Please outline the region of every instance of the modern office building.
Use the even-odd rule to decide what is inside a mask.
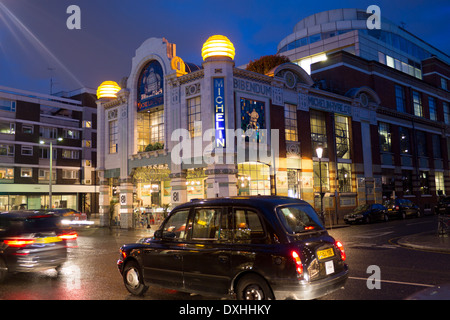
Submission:
[[[366,23],[368,15],[365,10],[351,9],[338,9],[318,13],[301,20],[295,27],[293,33],[281,41],[278,47],[278,53],[285,55],[308,71],[317,87],[341,95],[352,96],[356,87],[366,87],[376,92],[380,100],[376,113],[377,132],[373,132],[372,148],[364,148],[364,156],[372,149],[374,182],[381,181],[383,199],[395,197],[408,198],[420,206],[425,212],[431,210],[439,194],[448,193],[450,189],[449,163],[449,111],[450,95],[448,89],[448,83],[450,79],[449,56],[401,27],[394,24],[382,16],[380,29],[368,29]]]
[[[97,115],[95,91],[84,89],[56,95],[48,95],[0,86],[0,210],[54,208],[71,208],[87,213],[98,212],[98,191],[95,172],[97,158],[96,153],[96,129]],[[52,166],[52,176],[50,181],[50,166]],[[50,187],[52,200],[50,204]]]
[[[371,15],[363,9],[335,9],[314,14],[301,20],[296,24],[292,33],[279,42],[277,52],[290,58],[292,62],[297,63],[310,74],[310,64],[325,60],[328,54],[338,51],[345,51],[370,61],[374,60],[420,79],[423,78],[422,61],[433,56],[448,64],[450,63],[450,56],[409,32],[406,27],[399,26],[388,19],[381,13],[381,29],[368,29],[367,20]]]
[[[213,36],[206,41],[202,49],[203,64],[198,68],[176,56],[175,46],[164,39],[152,38],[145,41],[136,51],[129,76],[120,82],[120,86],[107,82],[100,86],[98,92],[98,168],[100,179],[100,217],[103,225],[116,218],[124,229],[137,226],[132,213],[141,208],[152,208],[154,213],[166,205],[172,206],[197,198],[243,195],[281,195],[302,198],[321,210],[320,191],[324,193],[324,210],[333,214],[338,211],[340,215],[367,201],[381,201],[381,178],[377,184],[373,177],[373,158],[377,156],[376,150],[366,153],[361,150],[371,149],[371,141],[377,138],[376,110],[380,99],[374,91],[366,87],[355,87],[351,95],[341,95],[315,87],[312,79],[302,68],[292,63],[282,64],[265,75],[236,68],[234,62],[235,47],[223,36]],[[316,149],[320,147],[324,151],[319,159]],[[112,89],[112,97],[108,93]]]

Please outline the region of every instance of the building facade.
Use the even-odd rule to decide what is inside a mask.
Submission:
[[[95,96],[91,90],[83,89],[57,95],[48,95],[5,87],[0,87],[0,211],[23,209],[60,208],[70,208],[88,213],[98,212],[98,193],[95,171],[97,158],[96,151],[96,131],[97,113]],[[50,201],[50,179],[51,183],[51,204]],[[50,167],[52,165],[52,174],[50,178]]]
[[[424,213],[430,212],[441,194],[448,194],[450,187],[449,155],[450,149],[449,127],[450,123],[450,94],[447,84],[450,78],[450,68],[448,64],[436,57],[431,57],[421,61],[421,79],[376,61],[369,61],[342,51],[327,55],[327,60],[311,65],[311,76],[320,87],[332,92],[352,95],[355,85],[367,86],[377,92],[380,100],[376,113],[377,132],[374,132],[375,137],[372,141],[374,176],[381,177],[383,199],[398,197],[409,199],[421,207]]]
[[[227,38],[211,38],[205,43],[202,54],[204,59],[201,67],[186,63],[176,55],[176,46],[164,39],[152,38],[145,41],[136,51],[130,75],[121,81],[119,90],[114,98],[99,98],[98,103],[98,167],[100,179],[100,217],[104,226],[116,220],[124,229],[138,226],[136,214],[149,207],[153,212],[197,198],[244,195],[283,195],[304,199],[321,211],[320,193],[324,194],[323,209],[334,221],[359,204],[382,200],[381,180],[373,164],[378,152],[370,142],[379,138],[376,115],[380,100],[374,90],[364,86],[355,86],[351,95],[342,95],[318,88],[310,76],[298,65],[289,63],[278,66],[265,75],[237,68],[234,64],[234,48]],[[227,51],[208,55],[206,50],[218,40],[226,42]],[[319,159],[315,150],[320,146],[324,154]]]

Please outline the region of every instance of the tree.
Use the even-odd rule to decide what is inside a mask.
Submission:
[[[290,59],[288,57],[282,56],[275,54],[276,55],[271,55],[263,56],[256,60],[252,61],[247,65],[246,70],[256,72],[261,74],[265,74],[267,73],[274,68],[284,63],[290,62]]]

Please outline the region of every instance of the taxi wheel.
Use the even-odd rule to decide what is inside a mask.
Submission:
[[[131,261],[126,264],[123,273],[123,277],[124,283],[126,288],[131,294],[140,296],[145,294],[148,289],[148,287],[144,285],[141,274],[140,269],[138,265],[135,261]]]
[[[269,300],[273,299],[273,295],[269,286],[265,280],[259,276],[251,274],[253,275],[248,275],[239,280],[236,288],[237,300]]]

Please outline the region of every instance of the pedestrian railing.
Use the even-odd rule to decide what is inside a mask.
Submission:
[[[438,217],[438,232],[439,236],[446,236],[450,235],[450,215],[439,214]]]

